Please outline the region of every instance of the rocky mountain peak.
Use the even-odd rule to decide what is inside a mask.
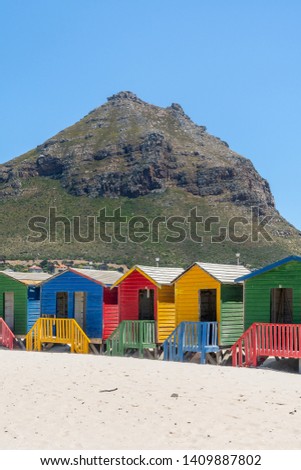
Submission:
[[[133,102],[143,103],[143,102],[137,95],[130,91],[122,91],[115,94],[107,98],[108,102],[118,102],[126,100],[135,101]]]
[[[272,261],[293,252],[300,255],[300,234],[282,218],[275,208],[274,201],[268,182],[258,174],[251,161],[233,151],[226,142],[208,133],[205,127],[195,123],[188,117],[180,104],[174,103],[165,108],[147,103],[130,91],[122,91],[109,97],[107,102],[89,113],[73,125],[59,132],[27,153],[0,166],[0,201],[3,221],[0,225],[3,255],[18,256],[57,257],[59,252],[65,258],[83,256],[112,260],[121,259],[122,263],[133,264],[133,259],[148,264],[154,263],[154,251],[167,264],[190,264],[197,259],[220,262],[232,262],[238,250],[248,260]],[[69,244],[60,239],[54,244],[27,244],[29,218],[38,214],[48,217],[50,205],[57,208],[60,214],[80,215],[85,222],[88,214],[94,216],[99,207],[124,208],[126,213],[140,216],[155,217],[179,215],[185,219],[195,207],[203,218],[217,216],[225,230],[233,216],[238,220],[249,220],[253,205],[261,218],[274,218],[270,231],[274,243],[267,244],[264,240],[254,244],[248,241],[244,246],[232,242],[229,236],[219,245],[210,242],[203,246],[188,239],[175,245],[162,241],[155,246],[151,243],[101,244],[97,238],[91,243]],[[203,230],[204,239],[211,236],[205,226]],[[243,230],[245,226],[239,223],[233,230]]]
[[[134,198],[156,192],[163,192],[170,188],[180,188],[190,194],[201,197],[208,197],[215,203],[224,202],[244,206],[259,205],[263,212],[269,207],[274,207],[274,201],[268,183],[256,171],[250,161],[232,151],[226,143],[206,132],[206,127],[195,124],[185,113],[181,105],[173,102],[169,108],[162,108],[146,103],[130,91],[122,91],[107,98],[110,106],[104,105],[90,113],[77,123],[61,132],[30,152],[0,167],[0,199],[22,195],[23,182],[36,176],[60,180],[61,185],[70,193],[77,196],[102,197],[125,197]]]
[[[184,111],[181,105],[177,103],[172,103],[170,107],[173,111],[176,111],[174,112],[183,116],[187,116]]]

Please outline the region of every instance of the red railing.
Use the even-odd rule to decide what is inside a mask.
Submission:
[[[13,345],[15,338],[15,336],[10,329],[6,323],[1,317],[0,320],[0,343],[1,345],[10,349],[13,349]]]
[[[259,357],[265,357],[272,356],[290,358],[301,358],[301,324],[288,324],[254,323],[249,327],[232,347],[232,366],[252,366],[257,367],[257,362]]]

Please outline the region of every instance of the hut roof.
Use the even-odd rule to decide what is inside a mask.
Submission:
[[[181,268],[161,267],[157,267],[137,265],[137,267],[156,282],[156,283],[161,284],[171,284],[174,279],[181,274],[184,270]]]
[[[198,266],[205,271],[211,276],[221,283],[226,284],[234,284],[237,277],[245,275],[250,272],[248,269],[241,265],[222,264],[214,263],[210,263],[196,262],[188,268],[179,276],[175,280],[179,279],[183,275],[194,266]]]
[[[287,257],[270,264],[262,268],[253,271],[241,276],[236,279],[236,282],[241,282],[248,279],[256,276],[266,272],[283,265],[293,261],[301,262],[301,257],[299,256],[292,255],[292,256]]]
[[[248,269],[241,265],[222,264],[208,263],[197,262],[196,264],[221,283],[226,284],[234,284],[237,277],[249,274],[250,272]]]
[[[42,272],[17,272],[7,270],[3,271],[0,272],[27,285],[37,285],[50,278],[51,276],[50,274]]]
[[[122,273],[118,271],[102,270],[88,269],[70,268],[70,271],[77,273],[83,276],[94,280],[104,285],[105,286],[110,286],[114,284],[118,279],[122,277]]]
[[[171,285],[174,279],[180,275],[184,271],[182,268],[162,267],[135,265],[118,280],[115,284],[116,286],[131,273],[135,270],[139,271],[143,275],[144,275],[157,285],[159,287],[162,285]]]

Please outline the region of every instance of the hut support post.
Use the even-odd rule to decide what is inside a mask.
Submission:
[[[301,358],[299,358],[298,363],[298,371],[300,375],[301,373]]]

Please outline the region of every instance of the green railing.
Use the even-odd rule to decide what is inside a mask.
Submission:
[[[143,356],[143,349],[152,349],[156,347],[155,321],[132,321],[128,320],[126,321],[122,321],[106,341],[106,351],[108,355],[115,356],[123,356],[127,349],[137,349],[140,356]]]

